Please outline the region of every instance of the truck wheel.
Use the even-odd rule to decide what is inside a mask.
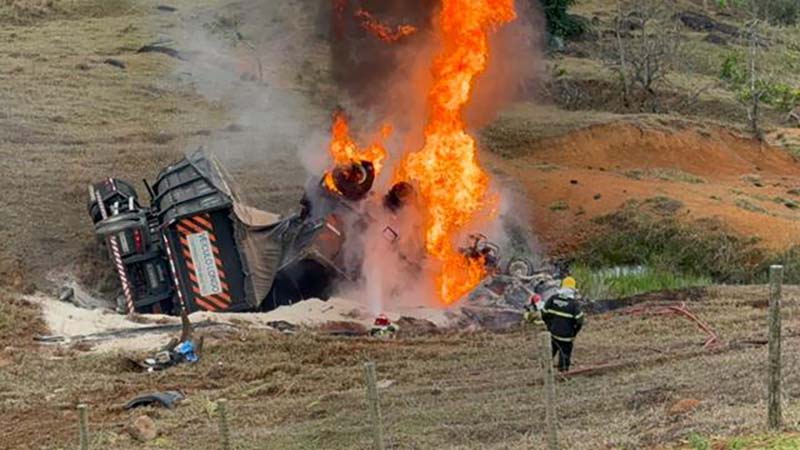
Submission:
[[[516,277],[529,277],[534,275],[535,270],[533,265],[528,259],[521,257],[513,257],[509,262],[506,270],[507,274]]]

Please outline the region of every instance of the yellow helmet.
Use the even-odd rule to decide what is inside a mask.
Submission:
[[[567,289],[576,289],[577,284],[576,280],[572,277],[567,277],[562,280],[562,284],[561,287]]]

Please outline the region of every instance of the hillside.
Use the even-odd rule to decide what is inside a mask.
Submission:
[[[152,180],[161,168],[201,145],[219,156],[251,204],[283,215],[294,211],[307,181],[325,165],[330,113],[339,105],[358,110],[359,99],[346,96],[363,81],[337,82],[337,59],[326,38],[327,25],[313,0],[167,0],[8,0],[0,3],[0,324],[0,408],[6,426],[0,427],[0,449],[64,449],[77,447],[77,403],[89,403],[92,449],[218,449],[215,401],[228,399],[234,449],[371,449],[362,372],[363,362],[376,360],[389,449],[545,449],[541,423],[544,414],[536,330],[520,327],[498,334],[468,326],[433,331],[423,323],[391,341],[333,335],[330,327],[302,327],[293,335],[233,317],[232,326],[205,330],[207,348],[199,364],[157,373],[138,373],[126,358],[143,354],[105,352],[86,344],[43,344],[33,338],[62,332],[47,328],[29,294],[54,300],[64,283],[76,282],[98,297],[113,301],[120,287],[106,254],[98,247],[86,209],[86,185],[109,176],[131,180],[144,197],[144,178]],[[770,88],[787,94],[762,105],[763,142],[752,137],[738,75],[750,47],[742,34],[750,17],[746,11],[699,0],[653,2],[664,7],[653,20],[654,29],[681,44],[653,96],[635,90],[623,99],[617,68],[616,0],[577,0],[571,10],[590,26],[582,33],[545,52],[525,90],[476,131],[481,143],[480,161],[514,201],[508,211],[531,230],[536,242],[527,242],[544,257],[576,259],[580,269],[598,276],[620,265],[650,265],[683,285],[735,282],[752,286],[707,286],[635,296],[611,305],[620,309],[592,312],[575,350],[576,375],[558,380],[558,405],[563,449],[733,449],[796,448],[796,435],[765,435],[766,287],[761,284],[765,266],[775,261],[787,264],[787,281],[800,282],[797,245],[800,240],[800,128],[787,116],[800,82],[800,28],[760,23],[760,60]],[[800,412],[797,401],[797,287],[785,286],[785,412],[788,431],[796,430]],[[189,399],[175,409],[124,410],[121,406],[135,394],[181,389]],[[630,245],[613,255],[598,244],[625,241],[629,229],[617,228],[619,213],[661,225],[658,236],[645,227],[631,234]],[[705,349],[706,335],[691,321],[660,308],[682,304],[719,334],[720,345]],[[130,438],[129,425],[141,414],[153,418],[159,437],[144,443]],[[683,265],[692,256],[692,243],[708,251],[702,260]],[[639,29],[629,21],[622,38],[635,43]],[[630,255],[646,247],[649,255]]]

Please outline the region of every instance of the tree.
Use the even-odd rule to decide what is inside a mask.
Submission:
[[[672,70],[682,48],[679,34],[674,24],[670,25],[671,15],[663,6],[654,2],[619,1],[617,7],[617,14],[615,30],[616,39],[610,53],[612,69],[617,72],[621,85],[623,101],[627,107],[636,93],[642,95],[642,109],[655,113],[661,110],[658,87],[666,81],[666,77]]]

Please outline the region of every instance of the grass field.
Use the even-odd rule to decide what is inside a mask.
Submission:
[[[75,405],[89,403],[93,448],[115,449],[144,448],[184,449],[214,448],[217,438],[214,401],[228,399],[234,449],[366,449],[371,447],[362,371],[364,361],[376,361],[387,438],[391,448],[414,449],[514,449],[545,448],[542,433],[543,410],[535,331],[528,329],[502,334],[456,332],[386,341],[358,338],[334,338],[309,330],[294,336],[243,328],[229,333],[210,333],[204,358],[195,366],[181,366],[162,373],[136,373],[120,355],[86,353],[84,348],[41,348],[30,352],[30,330],[11,334],[11,341],[5,341],[0,382],[6,426],[0,432],[0,448],[64,449],[77,445]],[[713,288],[644,298],[639,306],[685,300],[693,312],[719,332],[722,345],[704,351],[705,335],[692,323],[682,317],[616,312],[590,316],[574,355],[576,369],[608,365],[604,369],[558,382],[558,406],[563,448],[586,449],[686,448],[694,434],[713,441],[721,436],[758,435],[765,428],[765,346],[758,343],[766,337],[766,288]],[[122,410],[121,405],[135,394],[172,389],[184,390],[189,399],[173,411],[149,408],[133,412]],[[785,352],[786,425],[793,428],[800,420],[796,399],[800,360],[790,351]],[[141,413],[153,418],[161,435],[147,444],[136,444],[124,430]],[[786,349],[797,344],[798,319],[795,302],[800,291],[787,287]],[[675,405],[681,400],[698,400],[686,411]],[[3,314],[15,306],[3,301]],[[3,325],[2,336],[9,336],[8,325]]]

